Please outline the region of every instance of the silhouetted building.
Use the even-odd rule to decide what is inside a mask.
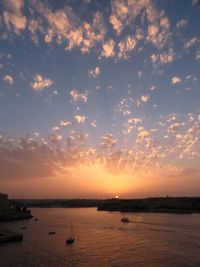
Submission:
[[[8,208],[8,196],[9,195],[5,194],[0,193],[0,210],[4,210]]]

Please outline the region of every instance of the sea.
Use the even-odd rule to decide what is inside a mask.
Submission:
[[[0,245],[0,267],[14,266],[12,267],[23,266],[27,267],[32,266],[82,266],[93,267],[98,266],[107,267],[124,267],[128,266],[157,267],[200,267],[200,214],[181,214],[159,213],[123,213],[117,212],[97,211],[96,208],[31,208],[33,219],[1,223],[0,227],[8,229],[19,233],[23,233],[23,242],[18,242],[8,243]],[[75,237],[75,242],[67,246],[66,241],[71,232],[71,224],[72,224]],[[126,223],[120,222],[123,216],[129,218],[130,222]],[[49,231],[56,231],[55,235],[49,235]]]

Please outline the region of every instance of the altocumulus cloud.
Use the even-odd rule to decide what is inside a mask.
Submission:
[[[12,77],[13,76],[7,75],[5,76],[4,76],[3,80],[7,83],[11,85],[15,82],[14,81]]]
[[[37,74],[36,74],[34,78],[34,82],[31,83],[31,88],[32,86],[33,90],[38,91],[40,91],[44,89],[45,88],[46,88],[50,87],[53,83],[53,81],[49,79],[47,79],[43,77],[41,76],[43,75]]]

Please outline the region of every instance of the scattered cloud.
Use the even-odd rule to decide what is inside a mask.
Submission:
[[[118,139],[114,137],[115,136],[111,133],[110,133],[106,134],[107,135],[101,137],[101,144],[100,142],[101,148],[102,148],[106,150],[110,150],[115,147],[118,141]]]
[[[168,129],[169,132],[175,133],[186,124],[184,123],[175,123],[171,125],[170,126]]]
[[[14,81],[12,77],[13,76],[7,75],[5,76],[4,76],[3,80],[7,83],[11,85],[15,82]]]
[[[195,52],[197,53],[196,54],[195,59],[198,61],[200,61],[200,50],[199,50]]]
[[[76,115],[75,114],[74,119],[77,123],[85,123],[86,117],[83,115]]]
[[[110,58],[108,57],[113,57],[115,54],[115,44],[114,40],[110,39],[108,40],[103,44],[102,49],[101,56],[103,57]]]
[[[18,34],[23,30],[27,27],[26,26],[27,20],[25,16],[23,16],[22,11],[24,5],[24,1],[22,0],[3,0],[4,11],[3,14],[3,20],[8,30],[12,30],[13,29],[16,34]]]
[[[141,97],[141,101],[146,102],[148,101],[150,97],[147,95],[142,95]]]
[[[56,132],[60,131],[60,128],[57,126],[56,126],[52,128],[52,131]]]
[[[118,53],[118,57],[124,59],[124,60],[128,59],[131,52],[135,49],[137,42],[137,40],[135,38],[128,35],[124,41],[120,41],[118,44],[119,51]]]
[[[94,120],[90,122],[90,125],[96,128],[97,127],[97,123],[96,120]]]
[[[133,117],[133,118],[128,119],[128,122],[131,123],[135,124],[142,123],[142,119],[140,118]]]
[[[72,98],[74,102],[82,102],[86,103],[88,99],[88,97],[87,93],[80,93],[75,89],[74,89],[70,91],[70,95]]]
[[[138,71],[137,75],[138,73],[138,78],[141,78],[143,73],[142,71]]]
[[[180,83],[182,82],[180,81],[182,81],[180,77],[174,76],[173,78],[172,76],[171,83],[174,85]]]
[[[188,49],[192,47],[198,43],[199,41],[197,37],[192,37],[191,39],[187,41],[184,45],[185,48]]]
[[[173,62],[175,58],[175,54],[172,48],[170,48],[169,51],[165,52],[165,51],[159,54],[151,54],[150,58],[151,58],[152,63],[167,64]]]
[[[92,70],[89,71],[89,76],[93,78],[97,78],[100,74],[100,69],[98,66]]]
[[[66,127],[70,125],[71,125],[71,121],[65,121],[61,120],[60,123],[60,127]]]
[[[176,25],[178,29],[179,27],[179,29],[185,27],[188,23],[189,22],[185,19],[182,19],[178,21]]]
[[[199,0],[192,0],[192,4],[193,6],[197,4],[198,4]]]
[[[32,90],[39,91],[40,91],[44,89],[45,88],[46,88],[50,87],[53,83],[53,81],[49,79],[47,79],[43,77],[41,76],[43,75],[37,74],[36,74],[34,78],[34,82],[30,84],[32,85],[30,86],[34,89]]]

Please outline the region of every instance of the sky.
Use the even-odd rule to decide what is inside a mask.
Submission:
[[[199,196],[200,180],[200,24],[200,1],[196,0],[67,0],[29,0],[1,0],[0,5],[0,191],[17,198],[109,198],[117,195],[122,198],[134,198],[154,196]]]

